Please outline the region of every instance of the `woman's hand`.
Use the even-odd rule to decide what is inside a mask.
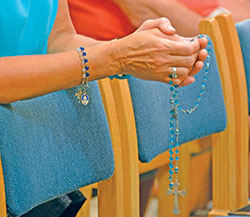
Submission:
[[[129,74],[141,79],[158,81],[168,83],[170,80],[169,75],[173,74],[173,67],[177,67],[177,73],[178,78],[173,79],[174,84],[184,86],[189,84],[195,81],[193,75],[197,74],[202,68],[207,55],[205,48],[207,44],[207,38],[196,39],[192,41],[181,37],[175,34],[169,35],[164,34],[159,28],[150,29],[150,30],[138,31],[133,34],[118,41],[117,44],[118,48],[116,54],[116,59],[120,64],[121,73]]]
[[[171,35],[175,33],[176,31],[174,27],[172,25],[169,19],[162,17],[163,18],[153,19],[149,19],[144,22],[143,23],[136,31],[137,32],[148,30],[155,28],[157,28],[167,35]]]

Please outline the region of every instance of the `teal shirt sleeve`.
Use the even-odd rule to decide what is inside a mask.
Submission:
[[[54,23],[57,11],[58,4],[58,0],[45,0],[41,1],[35,0],[12,0],[8,1],[4,0],[0,0],[0,30],[1,34],[0,47],[0,57],[7,56],[27,55],[38,54],[47,54],[47,48],[48,38]]]

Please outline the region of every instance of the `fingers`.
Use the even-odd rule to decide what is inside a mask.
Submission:
[[[171,22],[166,18],[162,17],[162,18],[147,20],[136,30],[138,31],[142,31],[149,30],[154,28],[158,28],[164,33],[170,35],[175,33],[176,31],[171,24]]]
[[[171,66],[180,67],[193,68],[194,65],[197,60],[198,54],[199,53],[195,53],[189,56],[169,56],[169,57],[166,63],[167,64]]]
[[[176,74],[178,78],[183,78],[183,79],[187,77],[188,77],[190,70],[190,69],[183,67],[176,67]],[[169,67],[167,70],[170,75],[173,73],[173,67]]]
[[[158,22],[158,28],[164,33],[168,35],[171,35],[175,33],[176,31],[174,27],[172,26],[170,21],[166,18],[160,18]]]
[[[197,61],[194,66],[192,70],[189,74],[189,76],[192,76],[200,72],[204,65],[205,64],[201,61]]]
[[[208,54],[206,50],[204,49],[202,50],[201,50],[198,56],[198,61],[195,63],[193,68],[189,75],[193,76],[194,75],[200,72],[202,69],[204,65],[204,63],[203,63],[206,59]]]
[[[176,72],[177,78],[173,78],[171,79],[169,75],[172,75],[173,73],[173,67],[169,67],[168,69],[167,67],[167,73],[168,75],[164,77],[164,82],[170,83],[168,82],[172,80],[174,85],[179,85],[181,84],[189,77],[190,69],[183,67],[176,67]],[[187,83],[189,82],[184,82]],[[188,80],[190,80],[189,78]]]
[[[195,78],[191,76],[190,76],[186,78],[179,86],[183,87],[195,82]]]
[[[197,39],[191,42],[178,42],[165,39],[162,39],[164,44],[170,55],[179,56],[189,56],[193,54],[198,52],[200,49],[200,44],[198,40]]]
[[[205,37],[203,37],[199,39],[200,47],[202,49],[206,48],[208,43],[208,39]]]
[[[198,58],[199,60],[204,62],[207,58],[208,54],[206,49],[202,49],[199,53]]]

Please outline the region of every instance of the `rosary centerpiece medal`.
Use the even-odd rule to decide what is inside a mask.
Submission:
[[[180,184],[178,180],[179,166],[178,168],[179,152],[178,148],[179,146],[179,139],[180,133],[178,115],[178,110],[184,113],[189,115],[193,113],[199,106],[203,94],[204,94],[207,82],[210,63],[211,47],[211,42],[208,42],[208,46],[207,48],[208,54],[207,59],[205,63],[205,74],[203,80],[202,85],[197,101],[193,107],[188,109],[184,109],[179,103],[178,92],[178,85],[174,85],[172,80],[178,77],[176,73],[178,68],[174,67],[172,69],[172,75],[169,76],[171,80],[169,81],[170,87],[170,92],[171,92],[169,101],[170,103],[170,111],[169,134],[169,152],[170,156],[169,173],[169,178],[170,182],[169,184],[169,188],[166,193],[174,196],[174,207],[172,213],[176,215],[180,214],[179,206],[178,201],[178,196],[185,196],[187,192],[185,189],[179,191]],[[201,34],[198,38],[204,37]]]

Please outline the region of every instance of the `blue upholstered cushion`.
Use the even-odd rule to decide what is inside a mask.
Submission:
[[[106,118],[98,86],[96,82],[91,82],[89,94],[91,100],[87,108],[80,105],[74,95],[77,90],[73,89],[58,92],[44,96],[25,101],[18,102],[5,106],[0,106],[0,151],[2,159],[7,199],[7,203],[11,211],[18,215],[22,214],[41,203],[89,184],[108,178],[112,175],[114,168],[113,154],[110,136]]]
[[[143,162],[148,162],[161,153],[168,150],[169,138],[169,116],[170,107],[169,98],[170,94],[169,85],[161,83],[141,80],[134,78],[130,78],[129,83],[135,116],[137,130],[139,154],[139,159]],[[191,114],[184,114],[179,111],[180,135],[180,144],[224,130],[226,126],[226,114],[224,102],[219,73],[217,67],[214,51],[212,51],[210,68],[209,71],[209,78],[207,82],[207,86],[201,102],[197,110]],[[180,103],[185,109],[195,105],[200,90],[204,75],[204,69],[196,77],[196,82],[188,86],[179,89]]]
[[[238,33],[240,41],[242,51],[244,62],[246,75],[247,83],[248,97],[249,109],[250,109],[250,37],[249,39],[250,31],[250,19],[248,19],[248,20],[237,23],[236,26]],[[249,114],[250,114],[250,110],[249,110]]]

